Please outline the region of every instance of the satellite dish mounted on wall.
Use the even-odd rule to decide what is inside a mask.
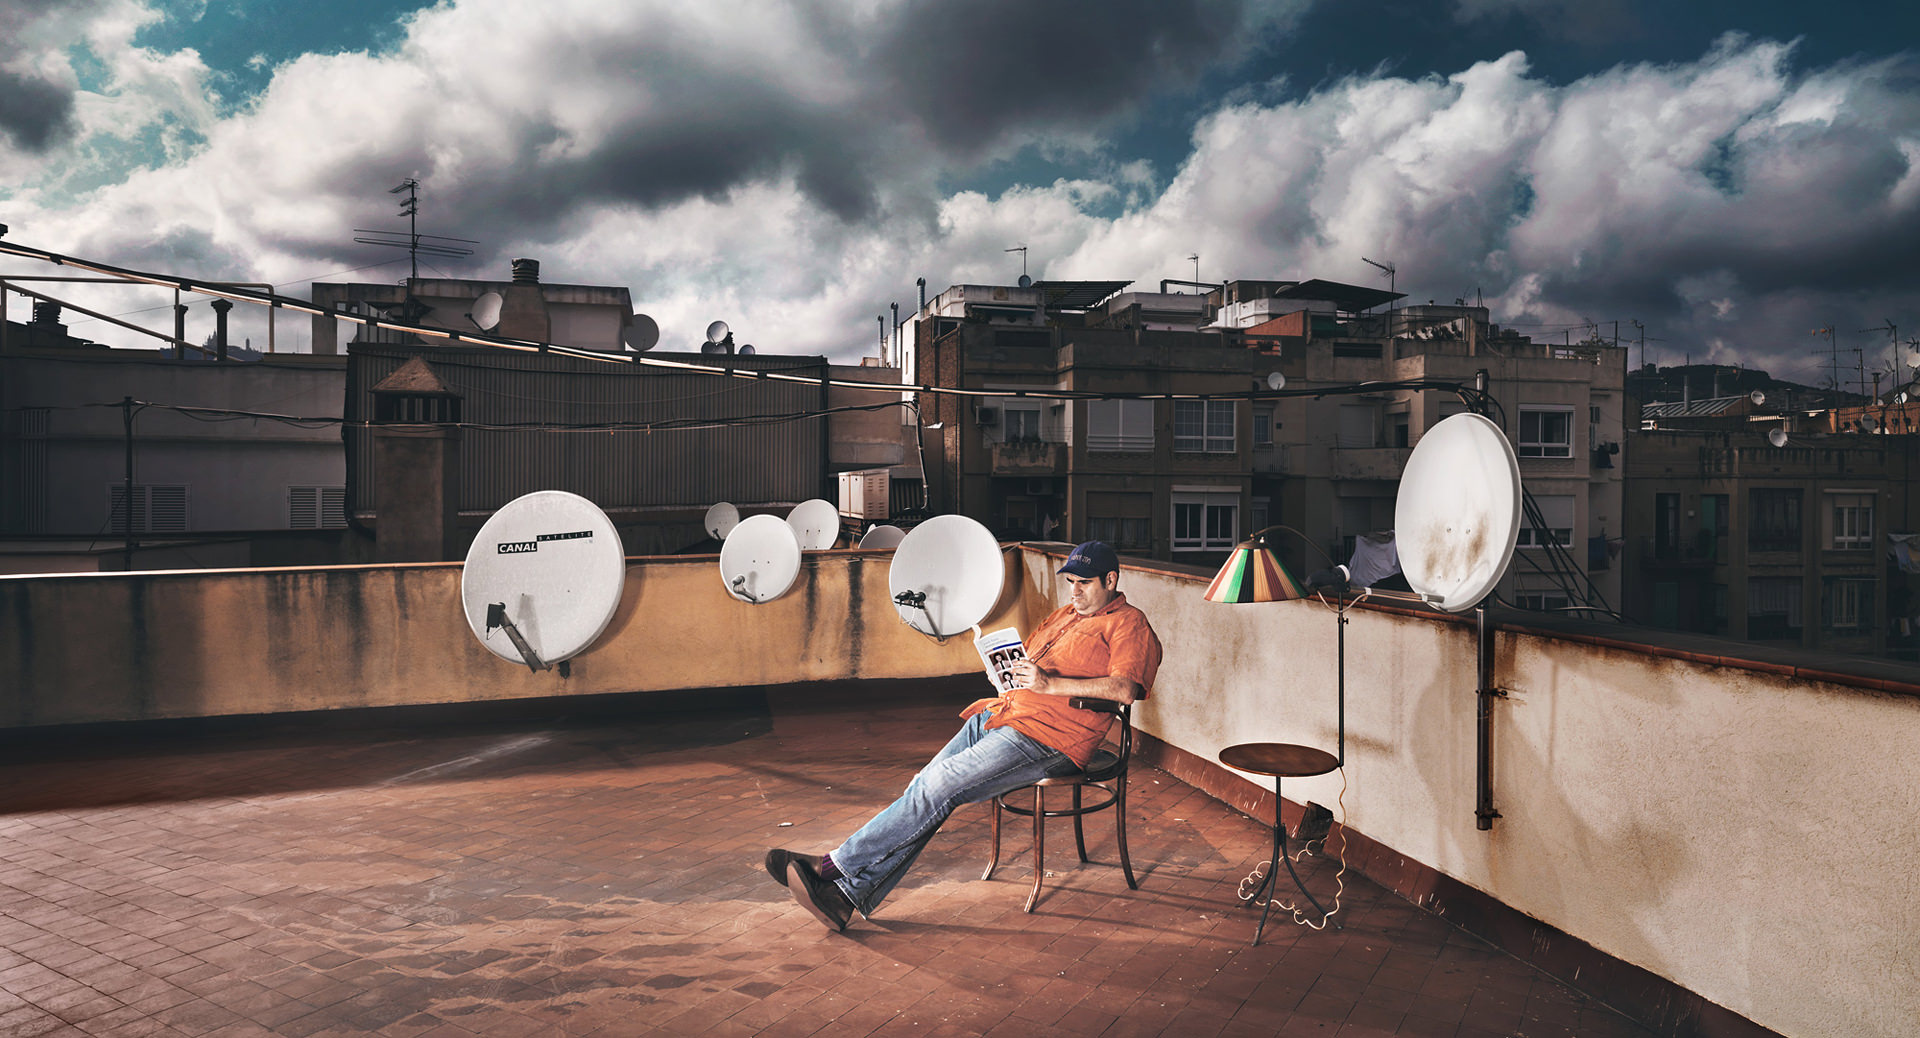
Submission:
[[[1277,370],[1269,373],[1266,380],[1270,389],[1275,391],[1283,389],[1286,384],[1286,379],[1283,373]]]
[[[790,590],[797,577],[801,563],[800,545],[790,526],[777,516],[763,514],[750,517],[739,522],[726,537],[719,558],[720,574],[728,593],[743,601],[759,604],[776,599]]]
[[[794,507],[788,515],[786,521],[793,529],[802,551],[818,551],[832,548],[839,537],[839,515],[837,507],[833,503],[816,498],[804,501]]]
[[[745,344],[739,348],[738,353],[741,355],[754,355],[758,352],[753,344]]]
[[[652,317],[644,313],[635,312],[631,317],[628,324],[623,330],[623,339],[626,345],[635,352],[646,352],[659,342],[659,327]]]
[[[871,528],[863,535],[858,543],[858,548],[873,550],[890,550],[896,548],[904,538],[906,532],[898,527],[882,523]]]
[[[591,646],[614,617],[625,581],[624,555],[618,533],[604,512],[585,497],[552,489],[527,494],[508,503],[484,523],[469,550],[461,576],[462,605],[470,628],[485,648],[504,659],[525,663],[535,672],[571,658]]]
[[[986,618],[999,600],[1005,584],[1005,564],[998,542],[987,528],[969,517],[942,514],[919,524],[906,534],[896,549],[889,571],[889,590],[903,621],[925,634],[941,639],[970,629]]]
[[[1789,437],[1785,429],[1776,427],[1768,432],[1768,440],[1771,446],[1778,448],[1783,447],[1787,444]]]
[[[504,302],[503,297],[498,293],[490,291],[479,296],[475,301],[471,311],[466,315],[481,331],[493,331],[500,323]]]
[[[715,539],[724,541],[733,529],[741,521],[737,507],[729,502],[722,501],[714,504],[707,511],[704,518],[704,528],[709,535]]]
[[[1480,604],[1504,575],[1516,545],[1521,517],[1522,488],[1517,459],[1505,436],[1494,423],[1481,415],[1462,413],[1442,420],[1422,436],[1406,464],[1396,498],[1395,538],[1403,572],[1411,588],[1425,601],[1447,612],[1463,612]]]

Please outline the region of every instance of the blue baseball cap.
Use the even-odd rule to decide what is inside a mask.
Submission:
[[[1076,546],[1063,565],[1057,572],[1061,574],[1070,574],[1086,578],[1096,578],[1110,572],[1117,572],[1119,566],[1117,556],[1113,549],[1104,542],[1089,541]]]

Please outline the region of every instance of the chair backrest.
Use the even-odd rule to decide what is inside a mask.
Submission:
[[[1074,697],[1069,700],[1069,704],[1075,707],[1114,715],[1118,718],[1121,731],[1119,738],[1120,748],[1115,772],[1125,771],[1130,758],[1133,735],[1130,719],[1131,704],[1123,704],[1110,700],[1081,697]]]

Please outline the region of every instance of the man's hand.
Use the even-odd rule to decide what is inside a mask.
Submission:
[[[1030,660],[1022,660],[1015,663],[1012,670],[1016,685],[1023,686],[1034,692],[1048,695],[1084,697],[1105,699],[1124,704],[1129,704],[1138,700],[1141,686],[1126,678],[1117,677],[1068,678],[1039,667]]]

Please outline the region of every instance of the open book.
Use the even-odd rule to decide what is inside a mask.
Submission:
[[[999,694],[1003,695],[1012,688],[1025,687],[1018,684],[1013,675],[1013,666],[1027,657],[1023,641],[1018,629],[1010,627],[983,634],[975,639],[974,644],[982,659],[986,672]]]

